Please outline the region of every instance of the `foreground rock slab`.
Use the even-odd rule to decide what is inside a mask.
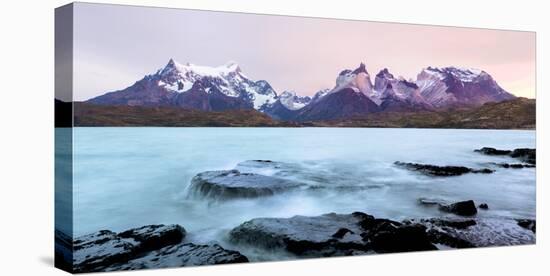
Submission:
[[[160,268],[177,267],[206,265],[239,263],[248,262],[248,259],[237,251],[227,250],[216,244],[208,245],[199,245],[191,243],[183,243],[185,244],[172,245],[150,253],[122,264],[116,264],[105,268],[105,271],[136,270],[139,269]]]
[[[197,245],[183,242],[186,235],[185,229],[178,225],[150,225],[128,230],[120,233],[104,230],[77,238],[73,243],[74,253],[73,272],[87,272],[106,271],[122,269],[155,268],[174,266],[199,265],[220,263],[243,262],[248,261],[246,257],[235,251],[226,250],[217,245]]]
[[[103,268],[119,262],[124,262],[130,259],[135,253],[134,240],[126,240],[119,237],[113,231],[103,230],[95,233],[83,236],[76,239],[73,246],[74,251],[73,260],[74,272],[80,272],[99,271]]]
[[[304,184],[276,177],[252,173],[242,173],[237,170],[225,170],[221,171],[209,171],[197,174],[192,180],[189,188],[190,194],[197,196],[221,200],[240,198],[251,198],[264,196],[268,196],[302,187]]]
[[[301,216],[296,216],[289,218],[258,218],[248,221],[233,229],[229,234],[231,241],[237,244],[242,244],[251,245],[271,250],[285,250],[297,255],[308,256],[319,256],[352,255],[354,251],[359,251],[363,252],[367,251],[361,233],[363,232],[359,224],[362,220],[362,216],[351,214],[343,215],[332,213],[313,217]]]
[[[411,163],[396,161],[394,164],[397,166],[405,168],[409,170],[418,172],[426,175],[433,176],[457,176],[462,175],[468,173],[478,173],[487,174],[492,173],[495,171],[487,168],[479,169],[475,169],[462,166],[439,166],[427,164]]]
[[[532,231],[534,233],[536,233],[536,221],[532,219],[518,219],[517,222],[518,225],[526,229],[528,229]]]
[[[436,219],[429,219],[411,220],[406,223],[421,224],[427,227],[428,234],[432,242],[452,248],[461,248],[484,247],[498,246],[521,245],[534,244],[536,241],[535,233],[518,225],[517,221],[513,219],[495,218],[477,218],[474,220],[470,219],[448,218],[440,218]]]
[[[437,249],[428,239],[425,226],[419,225],[404,225],[398,222],[385,219],[377,219],[372,216],[358,212],[350,214],[339,214],[331,213],[315,217],[297,216],[289,218],[259,218],[248,221],[233,229],[229,235],[231,241],[237,244],[243,244],[255,246],[271,250],[284,250],[298,256],[307,257],[338,256],[375,253],[433,250]]]

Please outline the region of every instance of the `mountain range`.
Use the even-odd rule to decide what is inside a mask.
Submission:
[[[182,64],[170,59],[166,66],[121,90],[110,92],[86,101],[87,104],[115,106],[165,107],[214,112],[221,112],[231,110],[257,110],[276,120],[301,122],[334,120],[358,117],[378,113],[405,113],[429,111],[438,111],[464,107],[479,107],[486,103],[507,101],[517,98],[499,86],[495,80],[485,71],[470,68],[450,67],[439,68],[429,67],[422,69],[415,80],[395,77],[386,67],[374,76],[374,85],[364,63],[353,69],[345,69],[338,74],[333,88],[320,90],[312,96],[300,96],[290,90],[278,94],[266,80],[252,80],[245,75],[237,63],[232,62],[216,67],[201,66],[192,64]]]

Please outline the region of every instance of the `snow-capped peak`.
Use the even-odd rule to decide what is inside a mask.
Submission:
[[[157,71],[156,75],[158,78],[158,85],[170,91],[177,92],[185,92],[190,90],[195,82],[207,78],[213,80],[220,84],[219,89],[222,93],[232,97],[236,97],[239,96],[239,92],[235,90],[232,84],[239,83],[248,80],[245,76],[241,74],[241,70],[239,66],[236,62],[229,62],[223,65],[215,67],[203,66],[190,63],[181,64],[171,58],[165,67]]]
[[[287,90],[285,91],[279,95],[279,98],[287,98],[291,97],[296,96],[296,92],[292,91],[289,91]]]
[[[171,74],[175,73],[184,76],[187,74],[193,74],[202,76],[217,77],[222,77],[230,73],[236,72],[240,72],[240,68],[237,63],[232,61],[220,66],[214,67],[197,65],[190,63],[182,64],[170,59],[167,65],[162,69],[158,72],[162,75]]]
[[[326,95],[332,90],[330,89],[323,89],[316,92],[312,98],[311,102],[312,102],[316,101],[320,99]]]
[[[253,81],[246,77],[241,71],[240,65],[232,60],[222,65],[214,67],[198,65],[190,63],[181,64],[171,58],[165,67],[157,71],[154,77],[158,85],[169,91],[180,93],[184,93],[192,89],[194,84],[198,81],[202,81],[208,86],[214,86],[217,88],[212,91],[211,87],[206,87],[202,90],[207,93],[214,91],[218,91],[227,96],[245,98],[252,102],[255,109],[259,109],[265,104],[273,103],[276,99],[276,93],[266,81]],[[199,89],[198,85],[195,89]]]
[[[436,77],[442,80],[449,76],[451,76],[463,82],[470,82],[474,81],[479,77],[488,74],[483,71],[478,69],[472,68],[458,67],[450,66],[448,67],[441,68],[433,67],[429,67],[425,68],[422,72],[426,72],[428,74]]]
[[[226,72],[236,72],[240,73],[241,71],[241,70],[238,63],[234,61],[230,61],[223,65],[227,68],[228,71]]]
[[[296,92],[292,91],[284,91],[284,92],[280,94],[278,98],[282,105],[291,110],[297,110],[302,108],[308,104],[311,100],[310,96],[306,96],[302,97],[297,95]]]

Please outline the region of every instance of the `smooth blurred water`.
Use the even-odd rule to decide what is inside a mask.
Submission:
[[[222,240],[227,231],[245,221],[257,217],[289,217],[295,215],[317,215],[330,212],[345,213],[360,211],[379,217],[397,219],[442,216],[437,209],[418,205],[416,200],[421,197],[437,198],[452,201],[472,199],[478,203],[488,203],[491,210],[479,212],[479,216],[521,218],[535,218],[535,169],[499,169],[493,174],[471,174],[455,177],[437,178],[424,176],[393,166],[394,161],[416,162],[443,165],[458,165],[479,168],[490,162],[519,162],[511,158],[480,155],[472,150],[485,146],[506,149],[535,146],[535,131],[498,130],[408,129],[342,128],[74,128],[74,184],[73,188],[74,234],[78,236],[102,229],[117,231],[148,224],[162,223],[166,224],[177,223],[186,228],[192,241],[204,242]],[[237,163],[252,159],[266,159],[300,164],[310,170],[316,171],[331,184],[361,185],[369,188],[359,191],[325,191],[285,193],[277,196],[217,203],[186,197],[186,189],[192,177],[202,171],[234,168]]]

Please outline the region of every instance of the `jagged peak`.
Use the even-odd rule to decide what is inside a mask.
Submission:
[[[173,58],[170,58],[166,66],[167,67],[175,67],[176,65],[176,63]]]
[[[227,62],[222,66],[226,67],[229,71],[240,72],[241,72],[241,70],[239,64],[235,61],[230,60],[230,61]]]
[[[475,75],[479,75],[487,72],[484,71],[476,68],[468,67],[449,66],[438,68],[440,67],[435,67],[429,66],[425,68],[424,67],[423,71],[428,71],[442,73],[451,73],[449,74],[458,73]]]
[[[297,95],[295,91],[290,90],[286,90],[282,92],[279,96],[279,97],[284,98],[289,97],[293,97]]]
[[[345,75],[346,75],[352,72],[353,71],[349,69],[346,69],[342,70],[339,74],[340,76]]]
[[[376,76],[376,77],[385,78],[389,78],[393,79],[394,78],[393,74],[391,74],[387,68],[385,68],[381,70]]]
[[[364,73],[368,74],[367,70],[366,69],[365,63],[361,62],[358,68],[357,68],[352,72],[355,74]]]

